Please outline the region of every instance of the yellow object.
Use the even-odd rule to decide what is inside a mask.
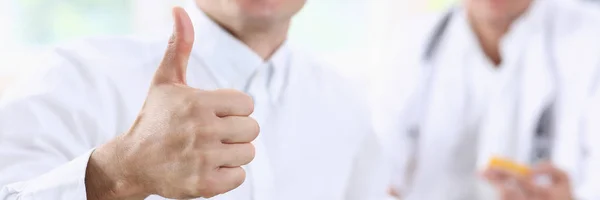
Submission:
[[[489,162],[488,167],[491,168],[496,168],[506,170],[519,175],[526,175],[530,173],[530,168],[526,165],[520,164],[508,159],[497,157],[492,157],[492,158]]]

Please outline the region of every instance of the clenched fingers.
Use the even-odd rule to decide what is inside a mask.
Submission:
[[[215,114],[219,117],[236,116],[248,116],[253,113],[254,109],[254,103],[252,98],[248,95],[242,92],[234,90],[228,89],[218,89],[220,90],[209,91],[205,94],[206,102],[203,103],[206,104],[211,108],[214,109]]]
[[[222,142],[226,144],[247,143],[251,142],[257,138],[260,131],[260,127],[257,121],[250,117],[244,117],[233,116],[227,117],[222,118],[219,122],[219,126],[222,127],[223,133],[222,138]]]
[[[240,167],[236,167],[232,168],[219,168],[215,174],[215,178],[220,181],[215,184],[213,188],[218,194],[214,194],[216,195],[225,193],[230,191],[238,187],[243,184],[246,178],[246,173],[244,169]]]
[[[242,144],[227,144],[223,145],[222,154],[223,155],[219,158],[221,163],[220,168],[227,168],[238,167],[249,164],[253,160],[255,156],[255,148],[253,144],[249,143]]]

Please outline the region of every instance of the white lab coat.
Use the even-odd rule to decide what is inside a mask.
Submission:
[[[593,200],[600,199],[600,132],[600,18],[597,10],[589,9],[575,3],[544,0],[537,0],[523,17],[516,22],[502,42],[501,49],[503,60],[503,67],[512,68],[511,79],[498,89],[481,120],[479,132],[470,133],[466,124],[466,112],[473,107],[466,92],[469,86],[465,86],[465,72],[473,56],[469,52],[475,50],[480,51],[476,42],[467,42],[473,34],[463,16],[453,17],[430,66],[423,65],[421,51],[408,57],[399,56],[394,68],[418,66],[412,70],[395,70],[385,83],[388,88],[378,103],[383,107],[378,112],[378,129],[391,138],[389,151],[394,158],[394,173],[392,182],[395,188],[402,191],[407,199],[488,199],[480,194],[478,172],[492,155],[504,156],[527,164],[532,149],[533,135],[543,108],[555,99],[555,130],[554,146],[551,158],[553,163],[570,175],[576,199]],[[423,100],[424,76],[428,67],[433,69],[428,98]],[[416,123],[421,123],[418,140],[413,140],[409,129]],[[506,104],[507,91],[517,92],[513,99],[518,104]],[[556,63],[557,74],[549,66],[553,59]],[[554,58],[549,59],[545,48],[551,49]],[[547,36],[548,29],[552,29],[552,36]],[[423,38],[421,45],[426,44],[428,38]],[[501,129],[506,130],[504,135],[499,134]],[[398,89],[399,85],[406,90]],[[544,41],[551,41],[549,45]]]
[[[196,41],[188,68],[187,80],[190,86],[201,89],[232,88],[244,90],[244,85],[253,79],[252,75],[255,71],[271,79],[258,81],[262,84],[270,83],[267,93],[250,93],[257,101],[255,115],[261,126],[261,135],[255,142],[257,150],[256,158],[248,167],[248,179],[241,187],[213,199],[222,200],[276,200],[280,199],[293,200],[317,199],[328,200],[343,199],[352,200],[382,199],[386,197],[385,168],[377,139],[372,130],[364,94],[348,79],[340,76],[319,64],[311,57],[292,49],[286,42],[267,63],[197,10],[188,9],[196,27]],[[129,129],[141,108],[154,73],[162,58],[167,44],[168,36],[158,41],[144,41],[127,38],[109,38],[89,39],[54,49],[33,78],[18,83],[8,90],[0,102],[0,199],[85,199],[84,175],[88,159],[93,149]],[[153,195],[150,199],[162,199]]]

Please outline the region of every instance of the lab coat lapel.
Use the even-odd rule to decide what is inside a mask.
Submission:
[[[438,54],[439,56],[431,65],[422,67],[432,69],[427,98],[423,100],[425,110],[421,111],[425,113],[420,124],[420,131],[417,154],[419,154],[418,166],[415,172],[414,189],[439,188],[445,191],[411,191],[411,194],[417,195],[412,199],[438,199],[443,197],[435,195],[451,195],[461,192],[453,190],[462,188],[462,184],[449,182],[457,179],[447,177],[456,175],[460,176],[463,174],[441,170],[439,166],[453,166],[453,163],[463,163],[471,160],[471,154],[475,151],[466,149],[470,146],[460,143],[466,141],[470,142],[473,140],[465,139],[467,135],[463,129],[464,125],[464,114],[466,103],[465,73],[464,52],[456,48],[465,47],[454,40],[445,40],[450,42],[445,46],[453,48],[439,49],[446,51]],[[454,167],[450,167],[451,170],[463,170]],[[439,180],[433,186],[431,180]]]
[[[543,45],[542,37],[536,37],[536,39],[529,47],[522,57],[520,66],[522,71],[521,76],[521,88],[519,96],[518,115],[517,133],[516,161],[524,163],[529,163],[532,159],[534,136],[538,126],[541,117],[543,113],[548,107],[552,106],[555,98],[555,91],[553,65],[548,57],[548,52],[545,48],[549,48]]]
[[[481,120],[481,124],[478,128],[478,153],[477,164],[478,168],[482,169],[486,168],[491,157],[496,156],[507,157],[505,158],[516,159],[516,148],[518,145],[514,143],[519,140],[515,137],[518,137],[516,125],[518,124],[515,118],[518,112],[517,101],[518,76],[517,72],[518,68],[515,64],[509,63],[508,65],[504,65],[501,74],[498,74],[499,78],[497,83],[490,89],[494,92]]]
[[[501,50],[503,58],[500,78],[501,84],[495,89],[498,93],[493,95],[489,106],[482,119],[480,130],[481,134],[478,163],[478,167],[486,167],[491,156],[500,156],[524,163],[529,163],[532,150],[533,134],[542,111],[551,101],[553,97],[553,86],[546,52],[542,28],[543,22],[542,17],[544,13],[538,5],[537,9],[530,10],[525,16],[513,24],[510,31],[503,39],[501,43]]]

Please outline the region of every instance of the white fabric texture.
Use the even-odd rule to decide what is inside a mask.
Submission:
[[[384,113],[390,120],[379,129],[397,135],[398,140],[409,141],[413,116],[424,116],[420,122],[419,139],[413,143],[415,150],[410,151],[400,144],[391,148],[390,153],[403,161],[395,161],[393,181],[394,187],[402,190],[407,199],[449,200],[486,199],[491,197],[481,195],[478,188],[480,168],[486,165],[491,156],[502,156],[524,163],[530,164],[534,132],[544,109],[554,101],[554,144],[551,159],[555,165],[569,174],[573,184],[575,199],[593,200],[600,199],[599,177],[600,151],[589,138],[595,138],[600,132],[595,125],[599,114],[593,108],[598,107],[598,89],[600,69],[600,39],[599,16],[597,11],[572,2],[561,2],[550,0],[535,0],[529,10],[511,26],[509,33],[502,40],[500,49],[503,60],[498,73],[492,75],[482,69],[490,67],[490,63],[481,60],[482,52],[465,17],[463,8],[458,8],[443,37],[431,65],[421,65],[417,74],[396,74],[396,80],[406,77],[423,77],[429,69],[433,70],[428,99],[421,99],[424,80],[418,80],[407,104],[385,104],[384,108],[392,113]],[[394,95],[394,88],[399,82],[392,79],[388,82],[390,96]],[[421,102],[425,102],[424,109],[415,109]],[[414,166],[414,170],[407,170],[407,166]],[[420,64],[422,57],[415,57]],[[408,183],[406,177],[412,177]]]
[[[255,142],[257,153],[255,160],[246,168],[249,174],[243,186],[228,193],[212,198],[218,200],[275,200],[279,199],[294,200],[316,199],[329,200],[351,200],[382,199],[386,197],[386,170],[379,143],[372,129],[364,95],[355,82],[333,72],[308,55],[293,49],[287,42],[266,62],[196,9],[187,9],[194,21],[196,40],[188,67],[187,81],[190,86],[201,89],[232,88],[248,92],[256,101],[256,111],[253,115],[261,125],[261,134]],[[80,41],[54,49],[42,64],[42,68],[34,77],[20,82],[7,91],[0,102],[0,194],[0,199],[85,199],[84,177],[88,158],[93,149],[129,129],[142,106],[153,75],[163,56],[168,36],[164,40],[150,41],[127,38],[97,38]],[[149,199],[163,199],[152,195]]]

